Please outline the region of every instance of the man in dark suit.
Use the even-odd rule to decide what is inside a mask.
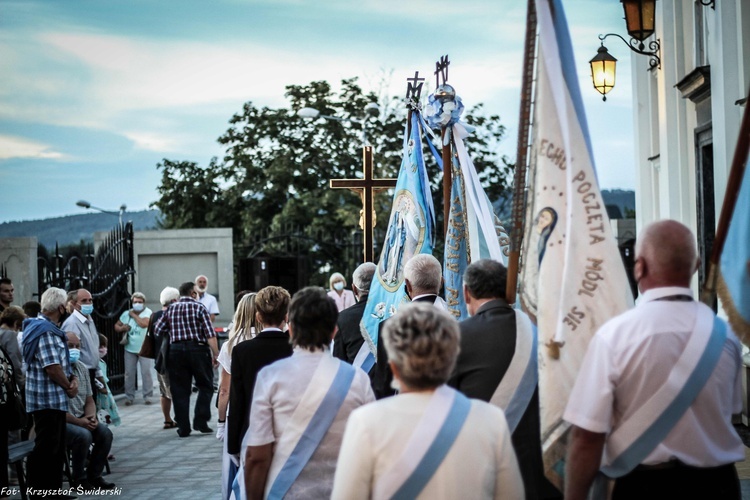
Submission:
[[[443,282],[442,267],[439,261],[430,254],[417,254],[407,261],[404,267],[404,277],[406,293],[412,302],[422,302],[429,303],[441,308],[447,308],[445,302],[438,294]],[[384,321],[379,324],[377,352],[377,364],[370,373],[373,390],[377,399],[394,395],[396,391],[391,386],[393,379],[381,334]]]
[[[339,313],[337,324],[338,332],[334,340],[333,356],[352,364],[365,340],[361,332],[360,324],[366,305],[371,283],[376,269],[375,263],[365,262],[356,268],[352,276],[352,290],[357,300],[356,304],[345,309]]]
[[[256,293],[255,302],[257,318],[264,328],[253,339],[237,344],[232,351],[232,367],[230,391],[230,408],[226,428],[227,452],[235,457],[238,461],[242,446],[242,441],[249,424],[250,407],[257,374],[264,367],[278,360],[292,355],[292,348],[289,335],[284,330],[287,318],[287,311],[290,301],[290,294],[283,287],[269,286]]]
[[[507,303],[505,294],[507,275],[507,269],[495,260],[483,259],[468,265],[463,277],[463,290],[467,309],[471,317],[460,323],[461,339],[459,354],[454,372],[447,384],[469,397],[489,402],[492,398],[512,361],[516,348],[516,316],[512,307]],[[544,476],[541,448],[538,387],[536,387],[528,405],[512,435],[512,441],[522,474],[527,499],[548,498],[562,498]]]

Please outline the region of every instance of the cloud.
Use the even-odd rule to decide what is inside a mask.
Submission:
[[[149,151],[162,152],[173,152],[178,151],[182,142],[175,137],[171,137],[154,133],[142,132],[137,131],[133,132],[124,132],[125,136],[133,141],[135,147]]]
[[[4,135],[0,135],[0,160],[5,160],[15,158],[46,159],[51,160],[62,160],[67,159],[65,155],[56,151],[52,150],[50,146],[19,137]]]

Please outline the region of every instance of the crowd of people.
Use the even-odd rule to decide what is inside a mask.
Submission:
[[[161,292],[162,310],[152,313],[138,292],[116,326],[126,353],[125,405],[136,401],[132,378],[141,366],[144,404],[150,404],[152,359],[141,354],[142,340],[152,334],[165,429],[174,429],[181,440],[194,432],[215,433],[210,426],[214,385],[218,386],[216,438],[223,441],[221,489],[223,499],[300,498],[434,498],[583,499],[603,485],[612,498],[741,498],[735,463],[744,459],[744,446],[731,422],[742,407],[740,344],[727,324],[694,298],[689,284],[698,266],[695,238],[688,228],[674,221],[660,221],[645,228],[636,248],[635,275],[642,297],[635,308],[605,323],[593,338],[563,418],[571,425],[563,492],[545,478],[542,456],[538,383],[523,367],[536,367],[536,335],[528,317],[505,300],[507,272],[502,263],[484,259],[469,264],[463,276],[463,293],[470,318],[457,322],[441,300],[442,266],[431,254],[414,255],[404,266],[404,284],[410,301],[381,323],[377,336],[377,361],[368,374],[355,361],[367,337],[360,326],[371,285],[378,278],[376,265],[366,262],[353,271],[351,292],[342,274],[331,275],[330,290],[306,286],[292,295],[279,285],[238,294],[228,339],[220,348],[212,322],[219,309],[206,291],[206,276]],[[94,446],[86,468],[73,451],[73,479],[101,489],[114,486],[100,477],[113,435],[97,417],[98,397],[109,396],[99,336],[91,321],[91,294],[85,289],[69,294],[52,287],[42,295],[39,316],[27,318],[21,309],[0,301],[0,341],[23,331],[21,344],[6,350],[13,363],[26,363],[15,372],[15,383],[25,384],[27,409],[35,421],[36,444],[28,463],[29,485],[51,489],[59,483],[63,446]],[[193,385],[197,391],[194,414],[188,414]]]

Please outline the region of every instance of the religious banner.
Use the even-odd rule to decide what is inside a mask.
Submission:
[[[492,205],[481,184],[476,170],[463,142],[468,134],[460,122],[452,126],[452,135],[456,153],[452,162],[453,174],[448,227],[445,243],[444,263],[445,299],[449,310],[459,321],[468,317],[464,298],[462,277],[467,266],[472,262],[480,259],[489,258],[507,265],[507,260],[503,252],[503,247],[507,247],[509,240],[505,231],[495,214]]]
[[[720,260],[720,279],[717,290],[733,330],[746,346],[750,341],[750,170],[745,166],[734,208]]]
[[[413,255],[421,253],[432,253],[434,225],[434,216],[429,186],[423,155],[421,138],[423,131],[418,108],[409,113],[410,117],[404,136],[403,156],[399,172],[386,234],[374,279],[371,285],[367,303],[360,326],[365,343],[354,364],[368,371],[374,363],[377,351],[379,323],[395,314],[401,304],[410,301],[406,295],[403,275],[404,265]]]
[[[624,268],[597,182],[588,130],[575,67],[571,42],[561,0],[536,0],[539,34],[534,127],[519,295],[522,305],[537,325],[539,340],[539,387],[543,452],[546,474],[557,487],[561,487],[568,425],[561,418],[591,338],[602,324],[632,306],[632,296]]]

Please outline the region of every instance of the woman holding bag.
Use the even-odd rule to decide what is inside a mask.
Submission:
[[[122,313],[114,328],[116,332],[122,335],[121,343],[124,347],[125,361],[125,393],[127,398],[125,402],[126,407],[132,405],[135,397],[135,383],[138,363],[141,367],[142,387],[144,401],[147,405],[151,404],[150,398],[153,394],[153,385],[152,372],[153,360],[139,356],[142,344],[146,334],[152,312],[145,304],[146,298],[142,292],[136,292],[131,296],[132,308]]]

